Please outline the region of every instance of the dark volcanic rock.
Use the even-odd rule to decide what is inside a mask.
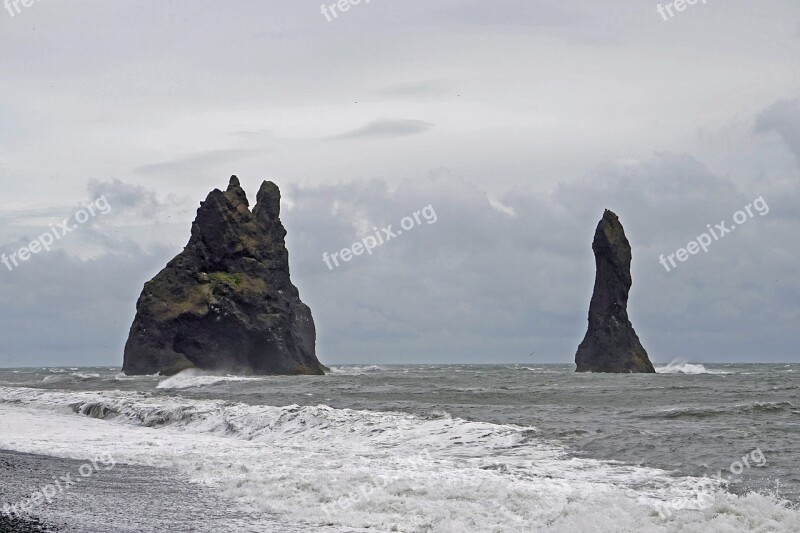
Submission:
[[[617,215],[607,209],[597,227],[592,246],[595,256],[597,272],[589,312],[587,333],[576,353],[577,372],[654,373],[655,370],[628,317],[627,310],[628,297],[632,282],[630,271],[631,259],[631,248]]]
[[[310,309],[300,300],[297,288],[291,283],[284,239],[286,232],[280,220],[280,191],[273,182],[264,182],[257,194],[257,203],[251,212],[245,193],[234,175],[226,192],[212,191],[198,209],[187,247],[145,286],[137,303],[137,312],[125,348],[123,370],[128,375],[155,374],[170,375],[189,368],[244,374],[323,374],[326,369],[317,359],[315,353],[316,332]]]

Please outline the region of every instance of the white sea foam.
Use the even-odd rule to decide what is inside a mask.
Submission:
[[[179,373],[166,379],[158,384],[156,388],[163,389],[184,389],[193,387],[206,386],[229,381],[244,381],[262,379],[260,378],[251,378],[236,376],[225,376],[211,373],[196,369],[187,369]]]
[[[54,383],[68,381],[75,381],[76,378],[82,381],[88,381],[100,378],[100,375],[96,373],[87,373],[73,372],[68,374],[62,373],[53,374],[45,376],[42,380],[43,383]]]
[[[656,368],[657,373],[668,374],[719,374],[727,374],[730,372],[720,371],[722,370],[707,369],[704,365],[689,363],[684,360],[675,360],[666,365]]]
[[[117,462],[176,468],[194,481],[216,488],[244,511],[267,511],[314,529],[322,524],[382,531],[536,531],[559,532],[590,531],[673,531],[714,532],[747,530],[800,531],[800,515],[772,498],[753,494],[741,498],[727,493],[709,478],[672,477],[661,470],[572,457],[562,448],[542,441],[534,428],[478,422],[448,417],[424,418],[408,414],[335,409],[325,406],[257,406],[214,400],[194,400],[128,392],[66,392],[0,387],[0,448],[80,459],[104,452],[112,453]],[[676,510],[668,519],[661,518],[657,511],[661,504]],[[378,480],[391,480],[382,488],[364,492],[364,487],[374,487]],[[81,415],[65,414],[66,407]]]
[[[376,365],[355,365],[353,366],[335,366],[331,367],[331,371],[333,374],[346,375],[362,375],[383,372],[389,370],[387,367]]]
[[[84,380],[100,378],[100,374],[94,373],[86,373],[74,372],[70,374],[70,375],[74,377],[77,377]]]

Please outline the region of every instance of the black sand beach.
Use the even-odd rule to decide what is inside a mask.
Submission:
[[[107,533],[115,532],[198,531],[225,531],[235,520],[226,506],[220,506],[209,492],[197,485],[189,485],[177,474],[168,470],[118,464],[113,469],[99,472],[54,498],[52,502],[39,505],[30,516],[16,517],[0,516],[0,533],[56,532]],[[0,510],[4,504],[14,504],[68,473],[74,474],[87,462],[0,450]]]

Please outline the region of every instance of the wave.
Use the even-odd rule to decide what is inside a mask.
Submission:
[[[753,403],[722,407],[710,408],[691,407],[668,409],[653,415],[643,415],[642,418],[679,418],[683,417],[696,418],[707,418],[725,415],[734,415],[746,413],[792,412],[795,412],[795,406],[789,402],[753,402]]]
[[[468,428],[457,437],[462,447],[468,442],[478,443],[495,433],[503,438],[535,432],[534,428],[465,421],[451,416],[447,411],[434,410],[426,416],[334,408],[323,404],[315,406],[258,406],[219,400],[189,400],[179,397],[159,396],[146,392],[133,393],[117,391],[95,392],[68,392],[21,388],[0,388],[0,403],[6,402],[29,406],[37,406],[57,410],[67,407],[75,413],[98,419],[111,420],[147,427],[173,426],[201,433],[207,433],[246,440],[273,439],[277,434],[297,436],[303,434],[310,438],[313,432],[320,429],[330,433],[338,433],[343,440],[354,438],[358,434],[366,438],[374,438],[391,427],[393,431],[408,430],[417,435],[419,425],[427,426],[431,437],[458,428]]]
[[[100,374],[94,373],[88,373],[72,372],[68,374],[62,373],[52,374],[44,377],[41,381],[43,383],[49,383],[74,382],[83,382],[99,380],[101,378]]]
[[[570,456],[564,448],[541,439],[536,428],[465,420],[441,412],[425,417],[410,414],[334,408],[327,406],[261,406],[217,400],[196,400],[145,392],[72,392],[0,387],[0,415],[5,423],[0,448],[77,458],[108,451],[119,462],[178,469],[193,482],[213,486],[243,513],[258,511],[281,515],[314,530],[324,523],[346,531],[358,528],[386,531],[627,531],[725,531],[741,529],[742,522],[755,530],[800,531],[800,514],[773,497],[753,494],[739,497],[725,492],[717,481],[705,478],[675,477],[661,470]],[[665,508],[675,512],[658,515]]]
[[[214,374],[196,369],[187,369],[179,373],[164,380],[155,387],[161,389],[184,389],[188,388],[212,385],[223,382],[240,381],[255,381],[263,378],[246,377]]]
[[[94,373],[86,373],[74,372],[69,375],[79,378],[82,380],[89,380],[96,379],[100,378],[100,374]]]
[[[702,374],[728,374],[731,372],[722,371],[720,370],[708,369],[703,365],[690,363],[684,360],[675,360],[666,365],[656,368],[657,373],[664,374],[689,374],[693,375]]]
[[[386,367],[377,365],[355,365],[351,366],[330,366],[331,373],[339,375],[360,375],[383,372],[384,372],[390,369]]]
[[[545,367],[540,367],[522,366],[514,365],[522,370],[526,370],[542,374],[563,374],[565,371],[559,368]]]

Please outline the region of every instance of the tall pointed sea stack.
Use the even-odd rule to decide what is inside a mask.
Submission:
[[[137,312],[125,347],[123,371],[129,375],[155,374],[170,375],[189,368],[244,374],[323,374],[325,369],[315,355],[315,328],[310,309],[300,300],[297,288],[291,283],[285,239],[286,232],[280,220],[280,191],[274,183],[265,181],[258,192],[256,204],[252,211],[237,178],[232,176],[226,192],[214,189],[199,207],[188,244],[167,266],[145,285],[137,304]]]
[[[576,353],[577,372],[636,373],[656,373],[628,317],[627,306],[632,280],[630,270],[632,256],[631,248],[617,215],[606,209],[597,227],[592,246],[594,252],[597,272],[589,312],[587,333]]]

